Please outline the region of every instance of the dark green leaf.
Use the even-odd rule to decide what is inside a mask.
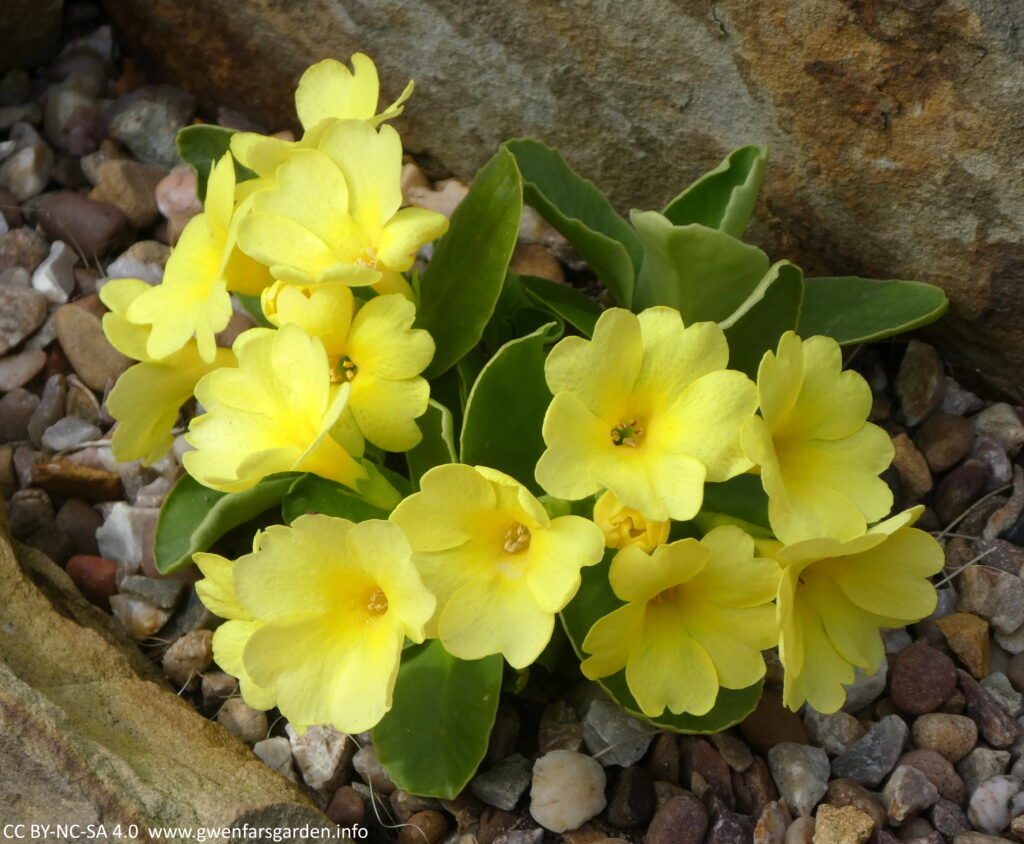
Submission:
[[[205,199],[207,183],[212,166],[218,160],[230,149],[230,140],[235,131],[208,124],[184,127],[177,134],[177,146],[180,158],[192,167],[197,176],[197,193],[201,201]],[[240,164],[235,160],[236,181],[242,181],[253,178],[258,174]]]
[[[502,658],[496,655],[473,661],[460,660],[446,653],[439,640],[433,640],[405,651],[394,690],[393,707],[373,731],[373,742],[380,762],[398,787],[413,794],[450,799],[459,794],[475,773],[487,750],[489,735],[494,722],[502,680]]]
[[[518,234],[522,209],[522,185],[515,158],[503,148],[478,172],[470,190],[452,216],[450,229],[436,244],[433,257],[421,278],[417,326],[429,330],[436,344],[435,356],[424,374],[429,379],[445,372],[478,343],[496,305]]]
[[[416,420],[423,435],[421,442],[405,454],[411,479],[418,488],[418,480],[427,471],[435,466],[458,462],[454,436],[454,425],[451,411],[431,398],[426,412]]]
[[[628,307],[632,300],[635,275],[642,259],[642,247],[634,232],[594,184],[575,173],[557,150],[533,139],[519,139],[507,142],[505,146],[514,154],[523,176],[526,201],[552,226],[568,239],[595,272],[618,304]]]
[[[467,404],[460,446],[461,462],[473,465],[485,465],[509,474],[534,491],[540,491],[533,476],[535,464],[545,448],[541,433],[544,415],[551,398],[544,375],[545,346],[556,340],[559,334],[557,324],[549,323],[528,336],[506,343],[486,365],[475,383]]]
[[[704,716],[674,715],[666,710],[661,716],[650,718],[644,715],[628,688],[623,670],[598,682],[623,709],[659,727],[682,733],[713,733],[721,731],[742,721],[755,707],[760,698],[763,681],[745,689],[735,690],[720,688],[714,708]],[[577,654],[582,661],[587,655],[582,649],[582,644],[593,623],[624,604],[613,593],[608,578],[611,561],[617,551],[609,549],[604,558],[598,565],[582,568],[582,583],[576,596],[560,614],[563,625]]]
[[[698,179],[665,207],[663,213],[673,224],[681,226],[696,223],[720,230],[736,238],[743,235],[752,212],[762,183],[768,158],[768,148],[756,146],[743,146],[731,152],[721,164]]]
[[[768,270],[768,258],[760,249],[746,244],[721,231],[697,224],[674,226],[661,214],[651,211],[633,211],[632,220],[645,246],[643,263],[638,277],[633,306],[635,312],[656,305],[668,305],[680,311],[686,324],[703,321],[721,322],[731,316],[751,295]]]
[[[803,276],[801,269],[786,260],[773,265],[746,302],[729,319],[722,323],[730,348],[730,367],[742,371],[755,379],[764,351],[776,349],[780,337],[788,330],[795,330],[798,324],[804,290]]]
[[[387,519],[389,511],[374,506],[353,494],[351,490],[333,481],[308,473],[295,482],[282,501],[282,510],[285,522],[289,524],[300,516],[310,513],[318,513],[347,519],[354,522],[359,522],[369,519]]]
[[[818,335],[831,336],[843,345],[872,341],[898,334],[935,321],[947,310],[948,300],[942,289],[932,285],[914,281],[866,279],[854,277],[804,279],[806,288],[798,333],[803,337]]]
[[[532,276],[521,276],[520,279],[526,294],[551,313],[573,326],[587,337],[591,337],[597,320],[602,312],[601,306],[595,301],[573,287],[546,279]]]
[[[193,553],[208,550],[225,534],[278,504],[299,475],[295,473],[283,473],[266,477],[248,491],[234,493],[222,493],[204,487],[187,474],[179,479],[165,501],[158,519],[155,537],[155,559],[158,570],[165,575],[191,565]]]
[[[273,324],[267,319],[263,312],[260,296],[250,295],[235,292],[234,295],[247,313],[253,318],[257,325],[268,328],[274,328]]]
[[[762,487],[760,476],[744,474],[720,483],[709,483],[705,485],[702,509],[720,513],[725,513],[765,529],[769,529],[768,512],[768,498]]]

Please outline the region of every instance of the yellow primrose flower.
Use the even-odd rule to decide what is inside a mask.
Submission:
[[[235,193],[235,175],[231,154],[225,154],[211,170],[203,213],[192,218],[185,227],[166,265],[163,281],[135,299],[129,307],[125,317],[133,323],[152,326],[147,341],[147,355],[155,360],[165,358],[181,349],[194,337],[200,354],[205,361],[211,362],[216,354],[215,334],[227,327],[232,311],[228,288],[259,292],[269,279],[268,271],[234,248],[237,222],[233,222]]]
[[[612,492],[608,491],[599,497],[594,506],[593,519],[604,534],[606,547],[621,549],[634,545],[649,553],[668,540],[671,524],[669,520],[659,521],[650,520],[637,510],[624,506]]]
[[[363,120],[374,126],[398,116],[404,109],[404,103],[413,92],[414,85],[411,80],[397,100],[376,115],[379,96],[379,78],[375,64],[368,56],[357,52],[351,57],[352,71],[335,59],[326,59],[309,67],[301,78],[295,94],[296,110],[305,131],[303,138],[297,143],[253,133],[236,133],[232,138],[231,147],[238,160],[261,176],[270,177],[293,148],[315,147],[330,121],[346,119]]]
[[[772,560],[754,556],[754,540],[736,526],[721,526],[708,533],[702,540],[686,539],[657,547],[651,557],[636,545],[623,549],[613,559],[609,576],[613,591],[627,604],[598,620],[585,638],[582,649],[591,654],[580,666],[585,676],[592,679],[608,676],[625,668],[626,683],[644,713],[654,718],[667,709],[673,713],[706,714],[714,705],[720,687],[739,689],[753,685],[765,675],[765,665],[760,651],[777,643],[777,628],[772,600],[779,585],[779,566]]]
[[[275,279],[300,284],[336,280],[353,286],[373,284],[379,293],[400,292],[410,296],[408,285],[401,273],[411,268],[418,248],[447,231],[448,221],[444,215],[421,208],[403,208],[400,181],[402,162],[401,142],[395,129],[385,125],[378,131],[363,120],[340,120],[327,127],[317,149],[299,149],[290,153],[276,171],[273,185],[252,195],[251,210],[239,225],[239,246],[255,260],[270,267]]]
[[[172,431],[182,405],[192,397],[195,386],[202,377],[217,368],[235,365],[235,358],[231,350],[218,348],[209,364],[199,355],[195,340],[188,341],[182,348],[165,358],[157,360],[149,357],[146,345],[151,328],[130,323],[125,316],[132,302],[152,288],[139,279],[114,279],[100,289],[100,299],[110,310],[103,318],[104,331],[112,345],[124,354],[140,362],[123,372],[107,398],[107,409],[118,424],[112,436],[112,451],[118,461],[142,460],[146,466],[160,459],[173,444]]]
[[[569,336],[554,346],[545,363],[546,382],[554,396],[544,419],[543,436],[547,447],[536,467],[536,479],[550,495],[575,501],[606,487],[625,505],[655,521],[691,519],[701,508],[704,481],[721,482],[751,468],[739,444],[739,430],[756,409],[755,385],[742,373],[725,369],[729,353],[723,330],[711,322],[684,327],[678,310],[656,306],[636,315],[619,308],[606,310],[598,320],[592,340]]]
[[[425,587],[412,562],[410,545],[398,526],[378,519],[357,523],[318,514],[298,517],[290,527],[275,525],[256,535],[253,552],[231,563],[211,555],[197,555],[197,561],[213,584],[196,587],[205,603],[213,595],[212,611],[243,615],[252,621],[228,621],[236,627],[214,646],[220,666],[249,680],[249,695],[255,690],[257,709],[271,700],[288,720],[300,725],[329,724],[348,734],[372,729],[391,707],[392,695],[405,637],[416,643],[424,641],[424,626],[435,609],[435,598]],[[245,685],[241,693],[249,701]]]
[[[783,567],[777,603],[780,630],[779,656],[785,668],[784,703],[796,711],[805,701],[820,713],[836,712],[846,700],[843,685],[854,682],[853,665],[872,675],[885,657],[879,627],[902,627],[928,616],[936,606],[936,591],[927,578],[941,571],[945,559],[938,542],[926,532],[909,527],[924,510],[919,505],[878,524],[860,536],[844,541],[832,538],[809,539],[784,546],[771,540],[763,541],[762,551],[773,555]]]
[[[555,615],[572,599],[580,585],[580,569],[601,560],[604,542],[600,531],[592,522],[572,514],[551,519],[537,499],[521,484],[505,474],[486,467],[451,464],[431,468],[420,480],[420,491],[401,502],[389,517],[407,534],[414,552],[414,560],[426,583],[438,598],[437,611],[427,635],[438,636],[449,653],[468,660],[500,652],[514,668],[524,668],[539,656],[551,637]]]
[[[825,536],[847,539],[862,535],[867,525],[888,515],[894,498],[887,484],[878,477],[889,465],[895,452],[887,433],[866,421],[872,402],[870,387],[857,372],[843,371],[840,346],[834,339],[818,335],[803,341],[791,331],[780,339],[777,354],[766,352],[759,368],[757,387],[762,415],[748,420],[742,432],[742,445],[749,458],[760,466],[762,483],[769,497],[769,521],[776,536],[785,543]]]
[[[263,310],[268,320],[279,327],[292,322],[323,342],[331,365],[330,376],[334,383],[348,382],[351,391],[344,415],[351,420],[359,436],[388,451],[406,451],[420,442],[422,433],[414,420],[426,411],[429,399],[429,384],[420,375],[434,354],[434,341],[426,330],[412,328],[416,314],[415,305],[400,294],[391,294],[374,297],[360,307],[353,317],[355,302],[351,289],[342,283],[295,285],[278,282],[265,290],[262,299]]]
[[[238,367],[214,370],[197,384],[194,394],[207,412],[192,420],[186,440],[196,448],[182,456],[185,468],[200,484],[230,493],[248,489],[265,476],[282,471],[307,471],[354,488],[367,474],[355,458],[331,436],[331,430],[344,410],[349,390],[348,384],[332,385],[328,357],[320,340],[310,337],[296,325],[290,323],[277,330],[256,328],[241,334],[234,346]]]

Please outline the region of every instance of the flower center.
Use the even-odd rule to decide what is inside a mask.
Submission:
[[[674,586],[666,589],[659,593],[649,600],[649,604],[659,605],[663,603],[670,603],[675,601],[679,597],[678,586]]]
[[[386,596],[382,590],[378,589],[370,596],[367,606],[367,610],[371,613],[377,615],[384,615],[388,610],[388,602]]]
[[[531,537],[529,529],[521,523],[517,523],[505,532],[505,539],[503,547],[506,552],[510,554],[515,554],[520,552],[529,548]]]
[[[615,446],[620,446],[624,445],[633,448],[637,448],[640,444],[645,433],[645,429],[639,424],[637,419],[630,419],[629,421],[621,422],[612,428],[610,434],[612,442]]]
[[[343,383],[354,379],[358,371],[358,367],[348,356],[342,356],[339,358],[331,360],[330,380],[332,384]]]
[[[365,267],[374,270],[378,270],[378,259],[374,251],[368,247],[354,262],[356,265]]]

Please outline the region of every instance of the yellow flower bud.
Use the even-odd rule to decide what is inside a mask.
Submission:
[[[604,534],[606,547],[620,549],[635,545],[648,553],[667,541],[670,529],[670,520],[658,521],[649,519],[637,510],[623,505],[611,491],[607,491],[594,503],[593,520]]]

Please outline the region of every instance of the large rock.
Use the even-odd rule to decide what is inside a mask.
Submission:
[[[107,615],[82,598],[66,574],[36,550],[11,542],[4,512],[0,507],[0,662],[0,800],[8,823],[114,824],[197,826],[239,826],[256,818],[261,826],[321,826],[327,822],[302,792],[257,759],[252,752],[220,726],[203,718],[172,692],[155,667],[149,663]]]
[[[954,316],[945,323],[944,345],[968,371],[978,369],[1017,400],[1024,396],[1018,373],[1024,364],[1024,242],[1018,222],[1024,215],[1024,133],[1018,131],[1024,93],[1023,6],[986,0],[792,0],[622,3],[588,0],[576,3],[427,0],[414,4],[299,0],[244,4],[223,0],[187,4],[172,0],[107,0],[115,23],[159,74],[220,105],[242,103],[277,129],[291,119],[292,88],[306,64],[365,50],[380,64],[385,94],[395,96],[411,75],[419,85],[399,125],[410,148],[424,152],[461,176],[469,176],[507,138],[532,134],[560,147],[579,170],[611,194],[620,208],[654,208],[741,143],[769,143],[774,157],[752,238],[776,258],[792,258],[812,273],[919,279],[943,285],[954,301]]]

